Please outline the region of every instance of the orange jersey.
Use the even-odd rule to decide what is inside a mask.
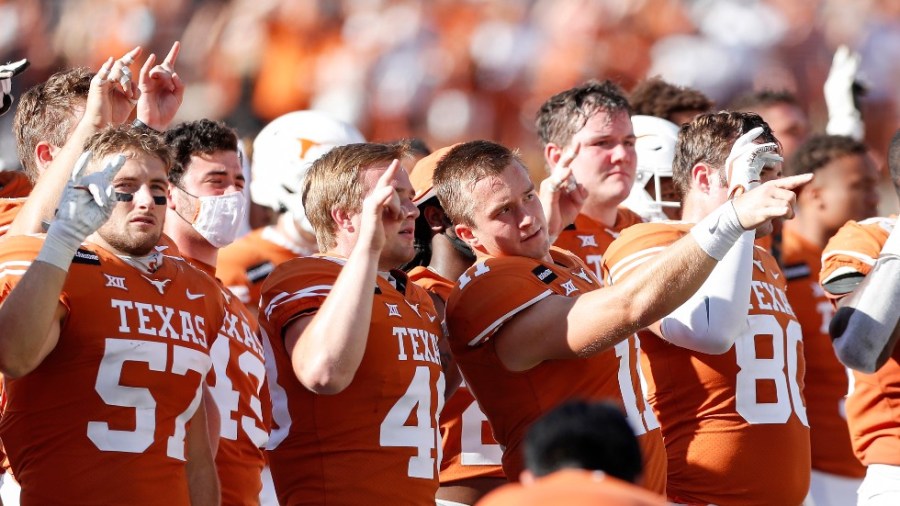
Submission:
[[[451,485],[461,480],[480,477],[505,478],[501,465],[502,449],[493,436],[490,424],[464,382],[447,401],[440,415],[440,431],[442,436],[443,458],[440,471],[440,481],[442,485]],[[424,267],[416,267],[409,272],[409,279],[413,282],[438,296],[442,300],[447,301],[455,283]]]
[[[618,237],[622,230],[639,223],[643,223],[643,219],[639,215],[624,207],[620,207],[613,227],[607,228],[581,213],[577,216],[574,223],[562,231],[554,244],[557,247],[570,251],[583,260],[594,272],[598,278],[602,279],[602,273],[601,268],[603,256],[611,243]]]
[[[810,433],[813,469],[845,477],[862,478],[865,474],[865,469],[853,454],[844,408],[845,399],[848,389],[848,371],[836,357],[828,330],[834,309],[818,281],[818,274],[821,268],[821,250],[808,242],[789,226],[784,228],[782,248],[788,299],[801,325],[806,365],[806,377],[815,379],[805,382],[803,394],[806,402]]]
[[[166,257],[156,272],[146,275],[97,245],[84,244],[76,253],[58,302],[67,309],[57,344],[36,369],[19,379],[5,379],[8,402],[0,424],[0,434],[21,489],[22,504],[67,504],[75,501],[96,504],[189,505],[185,440],[190,420],[201,402],[203,381],[211,366],[208,346],[223,320],[223,299],[215,282],[183,261]],[[17,236],[4,241],[0,249],[0,298],[5,299],[23,276],[44,242],[37,236]]]
[[[900,346],[895,346],[891,356],[885,364],[873,374],[864,374],[853,370],[853,383],[846,402],[846,410],[854,452],[864,465],[879,464],[900,465],[900,418],[897,411],[898,392],[900,388]],[[888,236],[896,224],[896,218],[873,218],[858,222],[850,221],[829,241],[823,253],[823,264],[820,279],[826,290],[840,277],[856,275],[865,276],[870,272]],[[833,297],[839,298],[846,293],[828,293]]]
[[[279,265],[287,261],[309,253],[298,250],[287,241],[271,225],[254,230],[218,252],[216,276],[248,307],[255,309],[258,307],[262,285],[268,275]]]
[[[272,411],[268,388],[264,388],[265,372],[263,346],[258,337],[258,323],[246,307],[217,280],[225,300],[223,324],[210,344],[210,356],[212,360],[212,369],[207,376],[207,384],[219,410],[220,420],[220,437],[215,460],[221,488],[222,505],[239,505],[258,504],[260,492],[262,488],[261,475],[265,460],[262,448],[268,438],[268,420]],[[214,268],[201,262],[189,259],[190,263],[210,276],[214,276]]]
[[[802,391],[804,374],[803,339],[799,324],[786,297],[784,275],[768,251],[756,246],[753,253],[753,268],[748,327],[728,352],[720,355],[708,355],[672,345],[648,331],[640,332],[644,368],[649,385],[648,398],[659,418],[669,458],[668,495],[675,502],[736,505],[753,504],[797,505],[802,503],[809,487],[810,473],[810,448],[809,431]],[[670,222],[638,225],[627,230],[607,250],[603,267],[613,283],[619,282],[687,233],[691,225]]]
[[[564,469],[541,478],[529,485],[509,484],[496,490],[477,503],[477,506],[541,506],[546,505],[591,506],[601,505],[610,506],[663,506],[667,504],[663,498],[629,483],[598,472],[570,469]]]
[[[351,384],[337,395],[318,395],[305,388],[296,377],[283,338],[283,330],[298,317],[312,314],[322,305],[342,267],[343,260],[317,256],[294,259],[277,267],[264,284],[259,316],[266,352],[266,364],[273,405],[273,426],[267,449],[277,496],[282,504],[387,504],[434,505],[441,455],[438,416],[443,405],[444,379],[438,347],[441,325],[428,292],[408,281],[404,273],[393,271],[396,285],[378,275],[365,354]]]
[[[0,171],[0,198],[13,198],[26,197],[30,194],[33,187],[31,182],[24,172],[20,171]]]
[[[26,201],[25,197],[20,198],[0,198],[0,237],[5,236],[10,226]]]
[[[600,287],[599,281],[585,264],[569,253],[552,248],[553,263],[522,257],[490,258],[473,266],[461,277],[448,302],[447,319],[451,349],[470,388],[490,422],[496,439],[504,447],[503,468],[508,479],[517,480],[524,467],[522,447],[526,429],[541,415],[569,399],[610,400],[622,406],[641,443],[644,462],[644,478],[647,488],[661,493],[665,490],[666,458],[658,423],[644,400],[637,365],[639,350],[634,339],[622,341],[612,349],[587,358],[568,360],[547,360],[525,372],[509,372],[497,355],[493,336],[501,325],[521,311],[551,295],[577,296]]]

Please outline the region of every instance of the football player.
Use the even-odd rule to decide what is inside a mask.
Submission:
[[[8,400],[0,431],[13,470],[22,487],[21,503],[62,504],[78,501],[100,504],[217,504],[219,493],[202,397],[204,379],[211,366],[208,344],[222,324],[224,301],[215,282],[183,261],[163,256],[154,249],[162,234],[167,196],[167,173],[173,162],[162,136],[127,126],[109,127],[90,139],[59,204],[59,209],[45,236],[24,235],[7,238],[0,248],[0,328],[0,369],[4,376]]]
[[[768,251],[754,246],[754,233],[747,230],[700,288],[685,304],[639,334],[649,388],[648,397],[661,425],[668,456],[668,497],[672,502],[695,504],[802,504],[808,489],[810,468],[809,432],[802,390],[804,368],[802,334],[794,313],[786,298],[784,276]],[[789,179],[776,180],[782,170],[775,137],[757,114],[722,112],[700,115],[681,128],[676,149],[673,175],[682,197],[682,222],[647,223],[627,229],[609,248],[603,264],[609,280],[616,285],[643,275],[670,247],[723,206],[738,205],[740,194],[753,195],[762,180],[782,187],[787,202],[794,202],[792,188],[811,179],[811,175],[795,176],[789,186],[782,185]],[[768,223],[756,231],[772,231]]]
[[[396,268],[412,259],[414,252],[414,224],[419,211],[412,201],[414,191],[402,164],[409,164],[404,145],[354,144],[333,148],[312,164],[302,186],[303,208],[316,234],[321,255],[298,258],[279,265],[263,284],[259,316],[267,353],[266,364],[273,405],[273,427],[267,448],[278,500],[284,504],[434,504],[441,458],[438,418],[444,399],[445,381],[438,342],[442,334],[441,323],[429,294]]]
[[[602,289],[593,271],[575,256],[551,247],[543,207],[522,163],[508,148],[486,141],[473,141],[453,147],[438,164],[433,181],[441,204],[453,222],[455,233],[475,251],[477,262],[460,277],[447,305],[447,323],[453,356],[489,420],[499,443],[504,446],[503,466],[508,479],[517,479],[524,467],[521,452],[525,429],[544,412],[572,397],[591,399],[610,398],[619,400],[629,417],[646,427],[653,416],[648,406],[640,410],[634,390],[620,390],[618,376],[630,377],[635,357],[620,354],[615,346],[638,329],[672,312],[698,288],[711,270],[745,231],[765,224],[771,217],[790,215],[793,193],[786,190],[809,179],[805,177],[770,183],[721,207],[624,284]],[[571,198],[562,173],[554,182],[559,204]],[[645,455],[649,446],[663,444],[656,431],[644,433]],[[666,480],[664,469],[653,469],[652,483]]]
[[[637,160],[635,149],[635,137],[630,117],[631,107],[619,88],[612,81],[589,82],[553,96],[542,105],[537,116],[536,124],[543,147],[544,158],[548,168],[556,167],[568,153],[571,159],[565,161],[571,169],[573,180],[587,189],[587,197],[573,223],[562,230],[553,245],[571,251],[589,265],[599,278],[602,256],[608,246],[624,228],[643,221],[639,215],[620,205],[628,196],[633,185]]]
[[[207,377],[208,388],[215,402],[209,409],[218,409],[219,440],[215,460],[222,493],[222,503],[228,505],[257,503],[262,488],[261,473],[265,464],[262,446],[268,438],[267,421],[270,415],[271,403],[265,383],[264,355],[255,316],[218,281],[225,301],[225,319],[223,325],[210,339],[211,372]],[[176,162],[168,175],[171,197],[168,202],[165,231],[181,255],[192,265],[214,278],[217,255],[220,249],[233,241],[241,224],[246,207],[242,191],[244,183],[238,149],[238,139],[234,130],[221,123],[208,120],[200,120],[177,125],[166,132],[166,143],[173,148]]]
[[[811,438],[812,468],[810,495],[816,506],[853,504],[865,470],[853,453],[844,408],[844,400],[848,390],[848,372],[835,356],[828,330],[833,313],[832,306],[818,281],[822,252],[828,240],[849,220],[860,220],[877,215],[878,193],[878,172],[864,144],[849,137],[822,135],[811,138],[799,147],[786,166],[790,174],[815,173],[815,179],[798,191],[798,210],[796,218],[785,223],[783,234],[783,257],[788,299],[802,328],[807,379],[804,389]]]
[[[867,466],[866,474],[858,493],[858,504],[868,506],[895,504],[900,500],[900,423],[896,414],[896,393],[900,380],[900,348],[895,346],[900,330],[900,307],[897,303],[900,297],[900,227],[896,227],[896,215],[848,222],[829,241],[823,253],[820,280],[826,293],[837,301],[837,310],[830,326],[830,332],[837,355],[841,362],[854,370],[846,411],[854,452],[861,462]],[[900,131],[897,131],[890,142],[888,162],[891,178],[896,190],[900,195]]]
[[[537,126],[544,148],[545,163],[558,171],[558,165],[565,165],[571,172],[574,182],[583,186],[587,195],[573,223],[562,230],[554,244],[558,248],[571,251],[590,267],[598,280],[601,274],[602,259],[609,245],[623,229],[643,221],[638,214],[620,205],[628,196],[634,184],[637,159],[630,105],[618,86],[610,81],[599,82],[591,81],[547,99],[538,112]],[[638,374],[638,359],[640,351],[634,338],[617,343],[615,353],[603,354],[610,362],[604,367],[609,385],[619,382],[618,391],[610,390],[607,394],[635,406],[630,419],[642,445],[647,472],[645,478],[647,487],[661,494],[665,491],[665,453],[658,424],[655,419],[636,414],[644,411],[651,413],[646,403]],[[567,187],[566,192],[575,194]]]

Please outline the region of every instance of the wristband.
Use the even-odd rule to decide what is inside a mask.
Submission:
[[[80,245],[80,241],[72,248],[73,240],[67,240],[64,233],[60,234],[59,228],[51,225],[50,229],[44,240],[44,243],[36,258],[37,261],[41,261],[55,266],[67,272],[73,260],[75,253]]]
[[[739,222],[733,201],[729,200],[711,213],[691,228],[690,232],[701,249],[711,257],[719,261],[723,259],[726,254],[745,231]]]
[[[151,127],[139,119],[135,118],[131,125],[134,129],[148,131],[156,133],[160,133],[159,131]]]

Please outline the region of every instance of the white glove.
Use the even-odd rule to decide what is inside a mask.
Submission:
[[[738,188],[742,188],[744,192],[749,191],[760,184],[760,177],[762,170],[766,165],[780,162],[784,159],[777,153],[778,145],[772,142],[761,144],[754,143],[755,139],[763,133],[763,127],[756,127],[743,135],[736,140],[726,161],[727,181],[729,188],[728,195],[733,197]]]
[[[11,78],[23,72],[29,65],[28,59],[23,59],[19,61],[0,65],[0,93],[2,93],[2,103],[0,103],[0,115],[5,114],[10,108],[13,101],[13,97],[11,93]]]
[[[863,140],[864,126],[860,112],[856,108],[854,103],[853,86],[856,79],[860,63],[860,54],[850,51],[847,47],[842,45],[836,50],[828,76],[824,84],[824,96],[828,110],[829,120],[825,131],[831,135],[846,135],[858,140]]]
[[[91,152],[87,151],[82,154],[73,170],[72,177],[64,191],[55,217],[50,226],[37,260],[49,263],[67,271],[78,248],[84,240],[108,220],[116,203],[112,181],[125,162],[124,155],[117,155],[101,171],[85,176],[80,175],[91,159]]]

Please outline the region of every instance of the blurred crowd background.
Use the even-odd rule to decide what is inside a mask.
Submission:
[[[724,109],[737,96],[758,88],[786,89],[796,93],[808,111],[815,131],[823,131],[826,117],[822,88],[835,50],[842,43],[860,52],[868,91],[862,103],[867,140],[880,160],[900,115],[900,0],[206,0],[0,0],[0,61],[28,58],[33,66],[14,83],[21,91],[61,68],[86,65],[96,69],[108,55],[119,56],[138,44],[162,57],[175,39],[183,43],[176,70],[189,85],[179,119],[222,118],[250,138],[268,121],[293,109],[323,109],[357,125],[370,141],[418,137],[434,148],[473,138],[491,139],[521,150],[526,160],[541,165],[533,122],[537,106],[550,95],[590,78],[613,78],[627,90],[644,77],[658,75],[671,82],[700,89]],[[10,129],[12,113],[0,124],[0,153],[6,167],[16,164]]]

